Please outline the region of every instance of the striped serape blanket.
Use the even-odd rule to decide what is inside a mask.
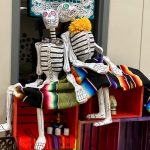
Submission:
[[[105,74],[101,74],[95,73],[95,72],[88,69],[85,69],[77,67],[73,67],[72,66],[71,71],[75,78],[77,83],[81,85],[87,92],[89,97],[92,97],[100,88],[101,87],[109,87],[115,89],[129,90],[134,88],[143,86],[149,89],[150,89],[150,81],[143,73],[138,70],[124,65],[119,65],[121,66],[117,66],[122,70],[123,74],[123,76],[117,76],[109,72]]]
[[[150,89],[150,81],[143,73],[136,69],[128,67],[124,65],[119,65],[121,66],[117,66],[122,70],[124,76],[117,76],[109,72],[105,74],[99,74],[94,72],[90,70],[77,67],[71,67],[71,72],[74,76],[76,80],[76,82],[84,88],[87,93],[88,97],[89,98],[90,98],[95,95],[98,90],[102,87],[109,87],[115,89],[129,90],[134,88],[143,86],[149,89]],[[25,102],[35,107],[46,109],[63,109],[73,107],[79,104],[76,100],[74,88],[72,84],[68,82],[66,78],[63,80],[58,81],[60,82],[49,82],[51,83],[45,85],[42,89],[32,88],[26,87],[28,88],[24,88],[24,92],[26,96],[24,100],[24,102]]]

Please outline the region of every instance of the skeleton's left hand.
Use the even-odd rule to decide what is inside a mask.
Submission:
[[[71,84],[72,82],[72,86],[73,85],[75,89],[76,99],[78,102],[78,103],[82,104],[86,102],[88,99],[87,93],[86,92],[83,88],[82,86],[77,84],[73,75],[72,74],[68,74],[67,77],[67,79]]]
[[[77,67],[81,67],[88,68],[100,74],[104,74],[108,72],[109,70],[109,66],[105,65],[102,63],[85,63],[78,60],[73,60],[72,64],[73,62],[73,66]]]

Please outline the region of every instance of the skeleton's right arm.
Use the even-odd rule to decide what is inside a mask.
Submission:
[[[41,67],[40,54],[41,42],[37,42],[36,44],[35,42],[35,46],[37,54],[37,61],[36,74],[39,76],[41,76],[42,72],[43,74]]]
[[[25,87],[35,87],[35,88],[42,84],[43,82],[42,78],[41,80],[40,77],[42,74],[43,73],[41,67],[40,54],[41,42],[37,42],[36,44],[35,42],[35,46],[37,54],[37,61],[36,74],[38,75],[38,79],[36,79],[36,81],[25,85]]]

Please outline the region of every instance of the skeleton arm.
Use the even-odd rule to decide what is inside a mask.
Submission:
[[[103,48],[98,45],[95,43],[95,47],[97,52],[100,54],[104,53],[103,52]]]
[[[71,44],[69,43],[70,44],[70,48],[68,49],[70,49],[69,54],[70,58],[70,62],[72,62],[74,66],[79,67],[88,68],[98,73],[103,74],[107,73],[109,68],[108,67],[108,66],[101,63],[85,63],[77,59],[77,58],[73,51]],[[98,51],[102,53],[103,52],[102,48]]]
[[[41,67],[40,54],[40,52],[41,42],[37,42],[36,44],[35,42],[35,46],[37,53],[37,63],[36,72],[39,77],[42,73],[43,73]]]
[[[111,71],[114,75],[121,76],[123,75],[121,70],[113,63],[111,61],[109,57],[107,56],[103,56],[103,60],[108,64],[111,70]],[[103,53],[103,49],[98,45],[95,43],[96,49],[97,52],[101,54]]]
[[[74,86],[76,95],[76,100],[80,103],[84,103],[88,100],[86,91],[82,88],[83,87],[77,84],[75,79],[74,77],[70,72],[69,56],[69,49],[70,47],[68,43],[70,43],[67,41],[71,40],[69,38],[69,32],[66,32],[62,34],[61,37],[63,39],[64,45],[64,68],[63,68],[67,75],[67,80]]]
[[[69,57],[68,55],[69,51],[69,47],[68,42],[69,32],[66,32],[62,34],[61,37],[63,39],[64,45],[64,67],[63,68],[66,73],[69,73],[70,71]]]
[[[36,74],[38,75],[38,79],[36,79],[36,81],[25,85],[25,87],[32,87],[36,88],[44,82],[42,81],[44,80],[40,79],[41,74],[43,73],[41,67],[40,54],[41,42],[37,42],[36,44],[35,42],[35,46],[37,54],[37,61]]]

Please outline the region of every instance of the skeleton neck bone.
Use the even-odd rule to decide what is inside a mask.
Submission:
[[[50,31],[50,37],[52,41],[55,41],[56,39],[56,32],[55,28],[50,28],[49,33]]]

